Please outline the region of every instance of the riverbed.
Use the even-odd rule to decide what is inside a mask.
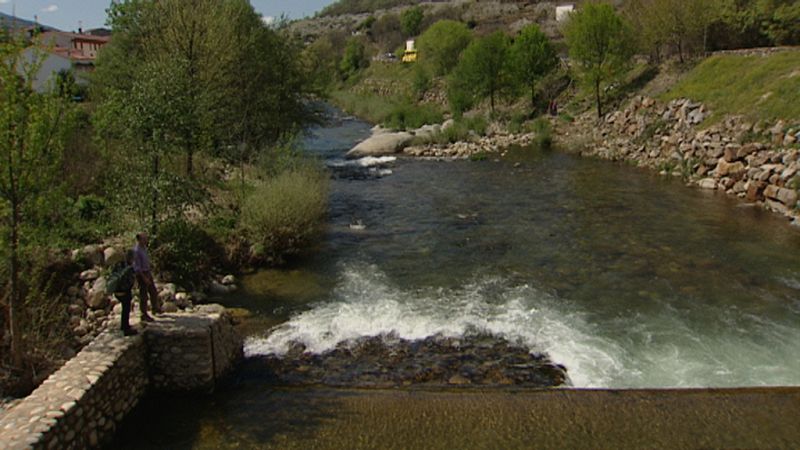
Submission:
[[[800,386],[800,231],[779,217],[725,196],[685,187],[680,179],[664,178],[636,168],[533,148],[512,149],[506,157],[474,161],[444,161],[386,158],[346,161],[342,156],[355,142],[369,135],[369,125],[335,113],[327,126],[314,129],[304,141],[304,149],[330,168],[332,176],[330,218],[325,238],[312,253],[281,270],[269,270],[244,278],[241,292],[225,300],[226,306],[247,308],[252,314],[245,324],[246,354],[252,358],[285,354],[297,342],[313,353],[323,353],[350,339],[385,335],[412,340],[435,336],[493,335],[547,356],[565,367],[574,388],[647,388]],[[341,416],[298,419],[305,397],[324,404],[337,391],[290,389],[274,386],[257,364],[246,363],[229,385],[210,398],[192,402],[191,407],[169,407],[166,411],[179,417],[158,441],[134,440],[132,448],[162,445],[173,448],[209,448],[240,432],[248,435],[247,446],[275,442],[271,427],[283,417],[298,429]],[[144,408],[165,408],[152,402]]]

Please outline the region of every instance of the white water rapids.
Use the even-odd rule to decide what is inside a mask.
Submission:
[[[546,353],[556,362],[565,365],[574,385],[580,387],[630,388],[639,387],[712,387],[791,385],[800,384],[800,327],[792,327],[729,308],[704,312],[711,317],[716,317],[723,326],[708,328],[667,304],[661,305],[656,313],[648,315],[619,313],[616,317],[596,318],[583,308],[530,286],[510,286],[502,278],[485,278],[455,290],[405,290],[391,284],[376,266],[350,266],[344,267],[341,283],[334,292],[332,301],[317,305],[275,328],[265,337],[251,337],[245,345],[249,356],[285,353],[293,341],[303,343],[309,351],[317,353],[332,349],[343,340],[392,333],[404,339],[420,339],[437,334],[453,337],[476,332],[489,333]]]

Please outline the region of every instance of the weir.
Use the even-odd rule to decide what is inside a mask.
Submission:
[[[188,392],[213,390],[218,380],[231,370],[242,355],[242,343],[227,312],[220,305],[203,305],[188,313],[166,314],[150,325],[139,336],[123,337],[119,331],[105,331],[50,377],[29,396],[5,414],[0,423],[0,449],[79,448],[97,447],[111,440],[118,426],[147,392]]]

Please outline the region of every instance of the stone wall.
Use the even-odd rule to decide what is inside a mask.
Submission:
[[[143,339],[139,336],[123,339],[110,332],[104,332],[59,370],[51,376],[35,391],[5,415],[0,427],[0,449],[35,448],[82,448],[95,447],[111,439],[117,426],[134,407],[145,392],[148,382]]]
[[[224,376],[236,360],[242,357],[242,343],[232,325],[232,319],[224,309],[218,305],[205,305],[197,308],[197,314],[187,315],[172,315],[149,326],[146,334],[151,385],[154,390],[163,391],[188,391],[213,389],[217,380]]]
[[[50,377],[29,396],[7,411],[0,422],[0,450],[36,448],[95,448],[111,440],[117,427],[149,389],[176,392],[213,389],[215,383],[231,369],[242,355],[242,342],[235,330],[230,317],[220,305],[204,305],[189,313],[166,314],[145,328],[143,334],[124,338],[119,331],[105,331]]]
[[[590,114],[582,116],[571,128],[560,133],[578,143],[582,155],[633,163],[639,166],[658,170],[663,175],[682,177],[692,184],[705,189],[718,190],[783,214],[800,226],[800,207],[798,190],[800,186],[800,123],[774,122],[750,122],[741,117],[730,117],[707,128],[703,123],[710,113],[705,105],[686,99],[674,100],[665,104],[649,98],[639,96],[632,99],[625,108],[608,114],[600,121]]]

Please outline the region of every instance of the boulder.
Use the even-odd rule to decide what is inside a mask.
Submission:
[[[84,271],[79,275],[79,279],[82,281],[93,281],[99,278],[100,274],[99,270],[95,269],[89,269]]]
[[[450,128],[452,128],[455,124],[455,120],[453,119],[447,119],[441,126],[441,131],[445,131]]]
[[[87,245],[81,249],[80,254],[93,265],[98,266],[102,266],[104,257],[103,251],[102,247],[95,245]]]
[[[747,189],[746,198],[748,201],[755,202],[763,198],[763,192],[766,186],[766,183],[762,181],[753,181],[749,183]]]
[[[711,178],[706,178],[704,179],[703,179],[698,182],[698,186],[703,189],[708,189],[713,190],[717,188],[717,183],[715,179]]]
[[[729,144],[725,146],[723,157],[727,162],[731,163],[741,158],[739,155],[739,152],[741,148],[738,144]]]
[[[112,267],[116,264],[125,260],[125,255],[123,251],[115,247],[108,247],[103,251],[104,259],[104,263],[106,267]]]
[[[777,186],[771,184],[766,187],[764,191],[764,195],[765,197],[770,199],[777,200],[778,199],[778,195],[780,188]]]
[[[224,276],[221,281],[222,284],[227,286],[230,285],[235,284],[236,280],[234,275],[229,274],[229,275]]]
[[[176,304],[172,302],[165,302],[162,307],[162,310],[166,313],[173,313],[178,312],[178,308]]]
[[[99,277],[94,282],[91,288],[87,294],[86,302],[89,307],[95,309],[100,309],[105,307],[108,303],[108,297],[106,293],[106,288],[107,282],[105,277]]]
[[[410,143],[414,136],[406,132],[400,132],[396,133],[383,133],[374,135],[358,144],[345,155],[349,158],[358,158],[368,156],[378,156],[394,154],[401,151]]]
[[[175,294],[175,304],[180,308],[185,308],[191,306],[191,300],[189,294],[185,292],[180,292]]]
[[[776,199],[788,207],[793,208],[797,204],[798,198],[798,191],[793,189],[783,188],[779,188],[776,195]]]
[[[727,161],[723,158],[724,159],[720,159],[715,170],[717,174],[721,177],[730,177],[734,178],[739,177],[746,171],[746,167],[743,163],[739,161],[731,163]]]

